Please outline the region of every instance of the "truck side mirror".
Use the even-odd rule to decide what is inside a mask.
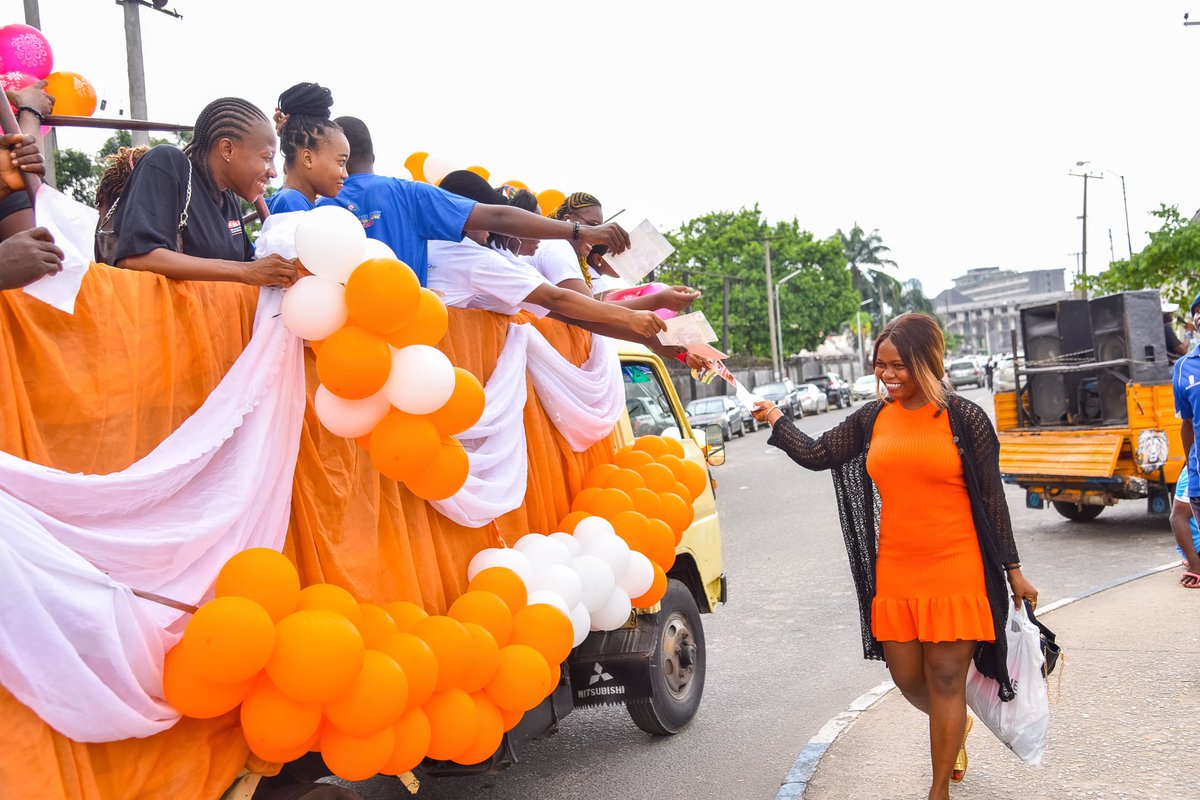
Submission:
[[[722,466],[725,462],[725,446],[721,426],[717,423],[706,426],[703,430],[706,444],[705,449],[707,463],[711,466]]]

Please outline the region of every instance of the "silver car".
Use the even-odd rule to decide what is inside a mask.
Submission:
[[[798,400],[805,414],[824,413],[828,411],[828,399],[825,392],[814,384],[806,383],[798,386]]]
[[[852,400],[868,400],[877,398],[877,377],[872,373],[861,376],[854,381],[851,388],[851,394]]]

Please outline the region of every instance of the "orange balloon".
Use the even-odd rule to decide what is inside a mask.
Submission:
[[[470,745],[453,759],[457,764],[474,765],[488,760],[499,749],[504,733],[504,718],[500,709],[482,692],[470,695],[477,709],[477,728],[475,736]]]
[[[441,446],[441,439],[432,424],[425,419],[396,411],[391,413],[378,424],[371,435],[370,448],[371,460],[376,469],[387,477],[402,482],[430,464],[438,456]]]
[[[415,496],[428,501],[438,501],[448,499],[462,488],[469,475],[469,458],[462,444],[450,437],[445,437],[441,441],[432,464],[427,464],[425,469],[410,473],[404,480],[405,485]]]
[[[654,571],[654,578],[650,589],[640,597],[631,599],[631,603],[633,607],[643,609],[651,607],[660,602],[665,594],[667,587],[667,579],[665,573],[658,564],[652,564]]]
[[[619,468],[605,481],[605,488],[616,488],[628,494],[637,489],[645,489],[645,481],[637,472],[631,469],[623,469]]]
[[[425,641],[410,633],[402,632],[391,635],[378,646],[379,651],[391,658],[401,667],[406,677],[408,688],[408,697],[406,708],[410,710],[421,707],[435,690],[438,677],[438,661],[433,651]]]
[[[526,645],[538,651],[551,666],[557,665],[566,659],[572,649],[574,634],[571,620],[556,607],[544,604],[539,604],[526,607],[513,615],[511,644]]]
[[[677,495],[691,506],[692,494],[687,487],[682,483],[676,480],[674,487],[669,492]]]
[[[177,645],[167,653],[164,666],[163,687],[165,700],[182,715],[199,719],[208,719],[226,714],[240,704],[255,683],[255,676],[234,684],[222,684],[206,680],[200,675],[196,663]]]
[[[362,670],[348,693],[325,705],[324,714],[332,724],[344,731],[356,736],[368,736],[396,723],[407,707],[408,693],[407,679],[403,670],[395,660],[380,651],[366,650]]]
[[[282,691],[265,676],[260,676],[242,703],[240,715],[241,725],[246,742],[256,754],[261,750],[271,753],[291,749],[310,742],[321,723],[321,708],[319,704],[298,701]]]
[[[385,605],[384,608],[394,622],[398,631],[407,633],[418,620],[426,618],[428,614],[418,605],[405,601],[396,601]]]
[[[641,488],[630,492],[630,497],[634,505],[635,511],[649,518],[660,518],[663,512],[662,504],[657,492],[646,488]]]
[[[519,710],[512,711],[500,708],[505,732],[511,731],[520,722],[524,715],[524,712]]]
[[[341,730],[335,726],[329,724],[322,732],[320,745],[322,757],[326,765],[334,775],[349,781],[361,781],[372,777],[380,772],[390,761],[396,747],[394,727],[389,726],[370,736],[357,736]]]
[[[502,186],[510,186],[519,189],[530,191],[529,186],[522,181],[514,180],[509,180],[499,185]]]
[[[399,775],[412,770],[425,758],[431,740],[431,730],[428,718],[422,709],[415,708],[405,714],[394,726],[395,738],[395,748],[387,764],[379,771],[383,774]]]
[[[312,751],[314,747],[319,748],[319,732],[307,741],[293,747],[276,750],[260,747],[252,751],[258,758],[269,763],[285,764],[299,758]]]
[[[420,300],[421,285],[413,270],[399,260],[387,258],[371,258],[356,267],[345,283],[345,300],[350,320],[365,329],[384,336],[398,330],[416,314]]]
[[[376,649],[377,645],[393,633],[397,632],[397,627],[391,616],[380,606],[368,603],[360,603],[359,607],[361,619],[357,626],[364,639],[364,644],[367,649]]]
[[[601,487],[588,487],[579,492],[573,499],[571,505],[571,509],[572,513],[579,512],[591,515],[589,510],[603,491]]]
[[[420,288],[419,299],[414,312],[407,318],[402,321],[400,327],[384,335],[390,345],[397,349],[416,344],[435,346],[443,339],[448,327],[448,313],[445,305],[437,294],[426,288]]]
[[[677,481],[674,475],[668,467],[658,463],[653,463],[636,468],[637,472],[644,479],[646,487],[656,492],[673,491]]]
[[[692,461],[684,461],[684,466],[686,474],[682,481],[691,493],[691,499],[697,499],[702,495],[709,482],[708,476],[704,468]]]
[[[559,524],[556,530],[561,532],[572,533],[579,522],[592,515],[586,511],[571,511]]]
[[[338,613],[325,609],[308,609],[295,612],[277,623],[275,647],[266,667],[266,674],[281,691],[298,701],[306,703],[322,703],[330,701],[348,692],[361,671],[365,649],[361,635],[350,620]]]
[[[644,544],[649,532],[650,519],[645,515],[637,511],[627,511],[617,515],[610,521],[617,534],[633,549],[644,552]]]
[[[348,591],[336,585],[328,583],[318,583],[306,587],[300,592],[298,610],[313,609],[326,609],[342,615],[351,621],[357,627],[362,621],[361,611],[358,603]]]
[[[613,464],[599,464],[591,470],[584,479],[583,485],[585,490],[589,488],[605,488],[609,479],[618,472],[620,468]]]
[[[454,601],[448,612],[449,616],[463,623],[474,623],[481,626],[489,632],[497,644],[502,646],[508,644],[512,631],[513,614],[502,597],[490,591],[470,590]]]
[[[667,523],[661,520],[650,520],[648,524],[648,531],[646,539],[646,549],[640,551],[648,558],[668,572],[673,565],[676,557],[675,549],[678,543],[676,534]]]
[[[326,338],[316,356],[316,367],[320,382],[333,394],[346,399],[363,399],[381,390],[386,382],[391,369],[391,353],[385,340],[359,327],[348,324]]]
[[[496,675],[485,689],[488,697],[502,709],[525,712],[535,707],[545,698],[545,683],[549,668],[545,658],[535,649],[526,645],[514,644],[502,648],[500,652],[500,665]]]
[[[628,494],[618,489],[606,488],[601,490],[594,501],[590,504],[589,509],[595,515],[610,520],[621,512],[634,510],[634,505]]]
[[[681,459],[686,459],[686,453],[682,441],[671,437],[660,437],[667,448],[667,454],[672,455]]]
[[[471,650],[467,660],[467,667],[459,687],[470,693],[478,692],[492,680],[499,666],[499,646],[490,632],[481,625],[471,622],[464,622],[463,626],[471,637]]]
[[[264,667],[270,657],[275,637],[274,624],[269,614],[258,603],[243,597],[230,596],[216,598],[200,607],[187,624],[181,646],[189,651],[189,660],[193,661],[201,678],[218,683],[238,683],[253,677]]]
[[[525,583],[515,572],[503,567],[492,567],[479,572],[470,582],[468,586],[468,592],[486,592],[495,594],[503,600],[510,613],[515,613],[526,606],[527,600],[527,589]],[[509,635],[511,635],[511,617],[509,623]],[[504,638],[506,645],[508,637]]]
[[[656,436],[644,436],[635,440],[632,446],[634,450],[645,452],[655,458],[669,453],[670,449],[662,437]]]
[[[639,466],[652,463],[656,460],[648,453],[632,449],[632,446],[627,445],[614,453],[614,463],[619,467],[626,469],[635,469]]]
[[[73,72],[53,72],[46,77],[47,84],[44,91],[55,99],[51,114],[55,115],[92,117],[97,107],[97,96],[94,87],[82,76]]]
[[[466,750],[473,742],[478,726],[478,709],[470,695],[459,687],[435,693],[423,707],[431,728],[431,739],[428,751],[428,757],[439,760],[450,760]]]
[[[216,580],[215,597],[238,596],[253,600],[265,609],[276,623],[295,610],[299,600],[300,586],[299,576],[294,566],[282,553],[266,548],[252,548],[233,555],[221,569]]]
[[[490,178],[490,171],[481,166],[470,166],[465,169],[481,177],[487,182]]]
[[[658,457],[657,463],[667,466],[672,472],[677,482],[682,482],[686,484],[685,477],[687,473],[684,459],[670,454]]]
[[[548,189],[536,194],[536,197],[543,216],[553,216],[556,211],[565,201],[566,197],[561,191],[554,189]]]
[[[683,500],[680,496],[671,492],[660,493],[660,499],[663,505],[663,519],[676,534],[682,535],[691,524],[694,517],[694,510],[692,505]]]
[[[460,622],[447,616],[431,616],[417,622],[410,632],[427,643],[437,659],[438,670],[436,687],[438,691],[445,691],[459,685],[466,671],[466,660],[469,656],[471,645],[470,636]]]
[[[430,422],[437,429],[441,436],[446,437],[461,433],[476,424],[482,416],[485,406],[485,396],[483,387],[478,378],[464,368],[455,368],[455,387],[449,400],[438,410],[422,417]]]
[[[404,165],[411,175],[414,181],[423,182],[427,182],[424,175],[423,166],[428,156],[428,152],[419,151],[411,154],[406,160]]]

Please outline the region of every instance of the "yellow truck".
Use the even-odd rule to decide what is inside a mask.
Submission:
[[[1024,488],[1028,508],[1052,508],[1071,521],[1090,521],[1119,500],[1147,498],[1150,514],[1167,514],[1176,479],[1186,463],[1176,416],[1158,291],[1122,292],[1092,300],[1072,300],[1021,310],[1021,342],[1013,332],[1013,352],[1024,354],[1014,358],[1015,391],[999,392],[994,395],[995,420],[1000,442],[1000,469],[1005,481]]]

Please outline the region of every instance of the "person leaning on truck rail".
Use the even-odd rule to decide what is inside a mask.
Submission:
[[[1015,696],[1006,665],[1005,625],[1011,597],[1036,603],[1037,591],[1022,573],[998,465],[999,444],[988,415],[978,405],[947,391],[943,370],[944,340],[937,322],[925,314],[906,313],[891,321],[878,336],[873,357],[876,378],[889,395],[861,406],[838,426],[814,439],[801,432],[771,401],[756,403],[755,416],[773,427],[769,441],[807,470],[831,470],[859,602],[865,658],[884,660],[896,684],[911,704],[928,715],[933,771],[929,800],[948,800],[948,782],[961,780],[967,768],[965,741],[969,729],[965,698],[966,671],[973,660],[980,672],[998,682],[1001,701]]]
[[[1200,474],[1195,446],[1195,436],[1194,421],[1200,409],[1200,344],[1178,359],[1173,366],[1173,391],[1176,413],[1181,419],[1181,437],[1184,451],[1187,456],[1186,478],[1188,483],[1188,499],[1194,518],[1200,522]],[[1185,542],[1183,536],[1190,538],[1190,533],[1181,531],[1172,514],[1172,521],[1178,544],[1188,560],[1188,567],[1180,581],[1185,588],[1200,588],[1200,559],[1189,553],[1190,542]],[[1200,293],[1192,301],[1189,312],[1194,322],[1200,322]]]
[[[31,201],[24,187],[23,173],[41,176],[45,173],[44,159],[33,136],[23,134],[0,135],[0,240],[0,290],[22,288],[47,275],[51,275],[61,272],[63,253],[54,243],[52,235],[44,228],[23,228],[32,217],[18,213],[32,208]]]

